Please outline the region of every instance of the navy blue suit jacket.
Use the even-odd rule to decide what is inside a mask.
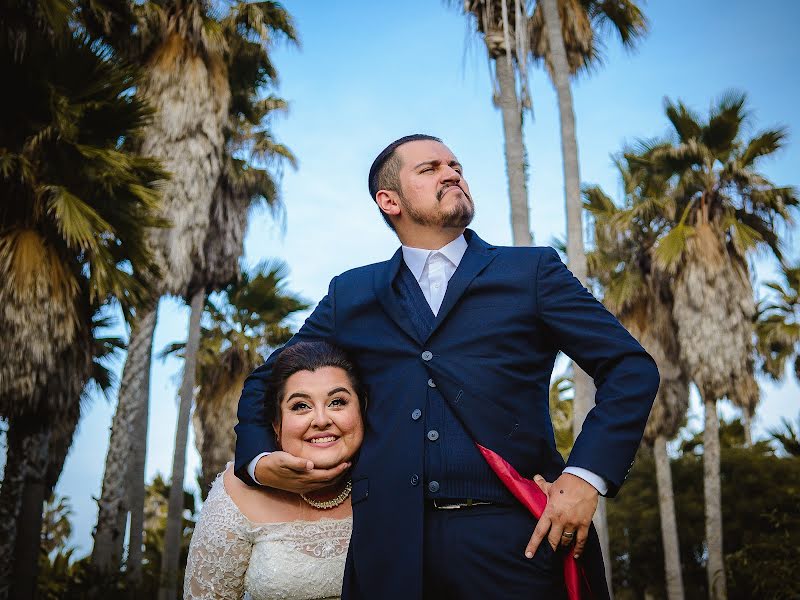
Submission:
[[[556,449],[548,402],[549,383],[557,352],[562,350],[595,380],[596,404],[587,417],[567,463],[602,475],[609,484],[609,496],[614,496],[629,472],[660,380],[654,362],[641,346],[565,267],[554,249],[539,247],[496,247],[486,243],[467,229],[468,248],[448,287],[431,333],[423,340],[400,304],[391,285],[402,263],[401,249],[387,262],[356,268],[334,278],[325,297],[289,344],[308,339],[326,339],[349,351],[358,364],[369,394],[365,440],[352,472],[354,524],[343,591],[346,598],[422,598],[423,490],[421,485],[425,434],[423,421],[410,418],[413,410],[423,407],[429,377],[475,441],[501,455],[526,477],[539,473],[551,481],[559,476],[565,465]],[[275,353],[246,380],[239,404],[235,469],[239,477],[252,484],[245,467],[258,453],[275,449],[271,426],[265,422],[263,398]],[[422,358],[425,351],[432,353],[430,361]]]

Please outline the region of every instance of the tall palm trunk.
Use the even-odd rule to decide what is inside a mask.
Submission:
[[[189,422],[195,383],[197,359],[201,330],[201,319],[205,298],[205,289],[201,288],[194,293],[191,299],[191,310],[182,384],[180,390],[180,403],[176,431],[166,528],[161,568],[161,581],[159,591],[159,600],[170,600],[176,597],[178,569],[184,501],[184,479]]]
[[[0,598],[17,597],[21,598],[32,597],[35,584],[47,463],[49,432],[47,425],[42,423],[42,419],[34,416],[24,416],[10,419],[7,435],[7,448],[5,472],[0,493],[0,578]]]
[[[512,237],[514,246],[530,246],[532,242],[528,201],[526,170],[526,158],[522,132],[522,111],[516,90],[516,81],[513,67],[505,52],[494,56],[496,76],[500,91],[498,103],[502,114],[504,138],[504,147],[511,211]]]
[[[17,527],[14,555],[14,580],[11,594],[16,598],[35,598],[40,548],[42,517],[45,496],[50,434],[50,425],[37,418],[14,419],[13,428],[22,429],[24,438],[21,445],[26,453],[24,457],[13,458],[27,462],[26,472]]]
[[[657,435],[653,445],[655,461],[663,549],[664,555],[667,596],[668,600],[683,600],[684,592],[679,551],[679,541],[676,521],[674,497],[670,463],[666,448],[667,438],[663,435]]]
[[[742,408],[742,420],[745,444],[746,447],[752,447],[752,414],[750,408]]]
[[[153,230],[151,236],[152,247],[162,271],[158,293],[184,294],[192,275],[203,262],[203,246],[208,226],[213,193],[221,172],[221,158],[224,144],[223,125],[227,120],[230,95],[225,64],[220,58],[199,56],[180,35],[171,34],[146,66],[147,75],[139,90],[156,110],[153,121],[144,133],[140,150],[144,155],[159,158],[172,175],[163,189],[162,215],[173,223],[171,228]],[[148,401],[147,386],[121,393],[118,408],[120,426],[112,430],[101,502],[102,528],[99,517],[93,562],[105,570],[115,569],[119,562],[124,534],[124,509],[131,510],[130,552],[128,558],[128,570],[134,583],[141,575],[141,547],[145,490],[144,483],[144,463],[146,450]],[[138,354],[129,353],[127,361],[135,359],[134,369],[139,382],[143,383],[149,374],[153,329],[149,328],[147,336],[142,338]],[[148,327],[155,325],[155,307]],[[129,462],[131,468],[126,472],[123,466]],[[109,467],[120,472],[109,473]]]
[[[580,180],[574,108],[569,78],[570,70],[562,33],[562,24],[558,8],[558,0],[542,0],[541,4],[543,13],[550,52],[551,78],[556,89],[559,107],[561,142],[562,148],[567,220],[567,251],[569,268],[582,284],[586,284],[587,266],[583,240],[582,207],[580,192]],[[574,431],[577,436],[588,413],[594,405],[594,386],[590,377],[575,364],[574,383]],[[612,595],[610,551],[605,505],[605,499],[601,497],[595,514],[594,523],[597,529],[603,552],[609,591]]]
[[[707,571],[709,591],[709,599],[714,600],[723,600],[727,599],[726,580],[723,558],[723,543],[721,497],[720,462],[719,420],[717,413],[716,401],[712,394],[704,393],[705,428],[704,433],[704,453],[703,457],[704,473],[705,521],[708,556]]]
[[[101,496],[98,502],[99,510],[91,562],[95,568],[103,572],[115,572],[119,569],[122,556],[128,510],[132,506],[130,496],[130,484],[141,463],[143,472],[143,456],[146,445],[146,427],[149,397],[149,378],[153,337],[157,315],[157,300],[153,299],[139,309],[131,327],[128,349],[120,386],[118,406],[113,420],[108,452],[106,458]],[[132,551],[137,541],[141,542],[141,527],[135,536],[132,525],[131,546]],[[144,439],[141,434],[143,423],[145,432]]]
[[[128,581],[135,587],[141,582],[144,535],[144,506],[146,494],[144,483],[145,476],[146,444],[148,430],[149,410],[150,366],[148,362],[147,370],[143,373],[142,386],[147,392],[147,397],[143,402],[144,410],[140,410],[138,418],[135,424],[135,445],[132,453],[130,465],[130,476],[127,493],[127,504],[130,517],[129,536],[129,544],[126,562]],[[151,334],[150,349],[152,350],[152,332]]]

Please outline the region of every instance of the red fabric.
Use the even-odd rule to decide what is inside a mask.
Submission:
[[[534,481],[524,478],[504,459],[494,452],[480,445],[476,444],[484,458],[508,489],[537,519],[541,517],[547,503],[547,496]],[[593,597],[587,579],[584,568],[574,557],[573,553],[565,553],[563,566],[565,583],[569,600],[586,600]],[[542,543],[549,543],[545,537]]]

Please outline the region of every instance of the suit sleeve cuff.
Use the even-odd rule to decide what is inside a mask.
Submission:
[[[565,468],[563,472],[571,474],[580,478],[587,482],[597,489],[600,495],[606,495],[608,491],[608,486],[606,481],[600,476],[586,469],[578,467],[571,466]],[[258,460],[258,456],[252,464],[253,465]]]
[[[248,464],[247,469],[248,474],[252,479],[254,481],[259,485],[263,485],[256,479],[255,472],[256,466],[258,462],[261,458],[270,454],[269,452],[264,452],[259,454]]]

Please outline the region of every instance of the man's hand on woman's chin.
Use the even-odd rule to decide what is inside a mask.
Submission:
[[[259,459],[256,465],[255,472],[257,482],[265,486],[295,493],[306,493],[327,487],[334,483],[344,475],[352,464],[347,461],[329,469],[315,469],[312,461],[281,451],[275,451]]]

